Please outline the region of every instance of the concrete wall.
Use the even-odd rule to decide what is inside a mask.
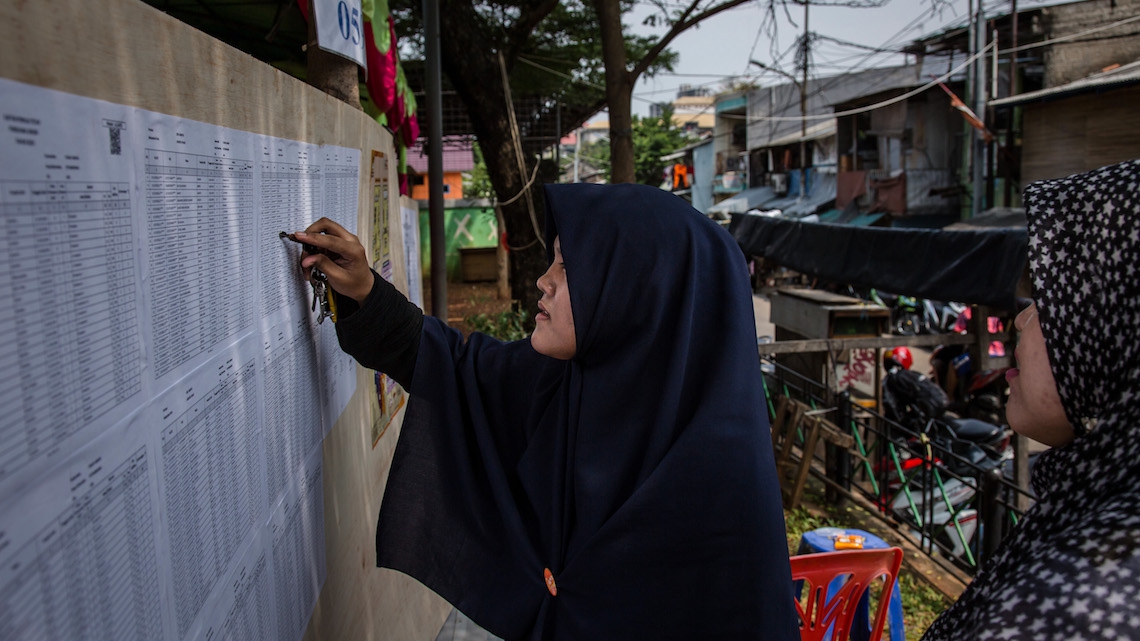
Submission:
[[[828,115],[834,112],[831,105],[853,99],[859,96],[881,92],[898,87],[910,87],[919,84],[919,67],[903,66],[881,69],[872,69],[863,72],[813,80],[809,80],[807,87],[808,96],[806,114],[811,115]],[[754,149],[768,146],[771,141],[800,132],[800,92],[797,86],[789,82],[754,90],[748,96],[748,124],[747,149]],[[816,118],[808,121],[808,127],[823,122],[827,118]],[[771,117],[792,118],[791,120],[767,120]]]
[[[305,143],[353,147],[362,151],[359,194],[358,231],[361,238],[371,238],[375,221],[369,169],[373,149],[394,157],[391,135],[363,113],[136,0],[56,0],[52,2],[0,2],[0,78],[212,125]],[[309,621],[304,639],[434,639],[451,607],[406,575],[375,568],[375,522],[402,416],[373,447],[372,429],[377,399],[373,373],[356,366],[356,389],[343,413],[322,444],[324,531],[327,577],[310,619],[309,612],[297,613]],[[406,292],[400,216],[389,217],[394,282]],[[301,372],[315,396],[323,383],[316,372]],[[389,211],[400,212],[397,190],[389,189]],[[156,522],[167,514],[167,506],[151,507]],[[55,605],[73,612],[67,616],[83,616],[72,602]],[[395,181],[395,163],[388,163],[388,185]],[[99,551],[92,548],[83,554],[100,564]],[[123,145],[142,145],[141,137]],[[220,290],[234,283],[215,283]],[[162,599],[170,598],[164,587]]]
[[[1087,76],[1113,64],[1123,64],[1140,59],[1140,23],[1133,22],[1048,47],[1045,54],[1045,88],[1055,87]],[[1042,21],[1047,40],[1071,35],[1140,15],[1140,0],[1088,0],[1042,9]]]

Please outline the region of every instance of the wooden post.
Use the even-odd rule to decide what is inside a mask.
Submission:
[[[308,25],[308,44],[306,50],[306,80],[313,86],[361,111],[358,74],[358,67],[356,63],[341,56],[321,50],[317,45],[316,24],[316,12],[311,10]]]

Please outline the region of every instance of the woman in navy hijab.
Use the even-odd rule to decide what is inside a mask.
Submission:
[[[507,344],[477,333],[467,340],[435,318],[426,317],[369,268],[363,247],[342,228],[323,218],[299,238],[332,254],[304,255],[302,267],[322,269],[341,298],[341,317],[337,326],[342,348],[364,365],[387,372],[410,390],[410,400],[381,507],[377,531],[378,565],[411,574],[491,633],[509,639],[799,639],[782,513],[757,354],[750,287],[743,254],[728,234],[676,196],[645,185],[549,185],[545,189],[549,269],[536,283],[543,292],[532,337]]]

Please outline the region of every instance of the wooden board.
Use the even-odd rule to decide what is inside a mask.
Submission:
[[[394,155],[392,136],[366,115],[136,0],[58,0],[51,2],[0,2],[0,77],[78,95],[284,139],[361,149],[359,237],[369,239],[372,229],[368,163],[373,149]],[[434,639],[451,606],[403,574],[375,568],[375,521],[402,414],[373,450],[370,435],[372,419],[368,394],[375,394],[371,373],[358,368],[356,393],[323,445],[325,532],[328,577],[304,637],[311,640],[376,639]],[[407,292],[399,214],[389,217],[395,283]],[[390,212],[400,212],[397,192],[390,189]],[[396,183],[395,162],[388,164],[390,185]]]
[[[1062,98],[1047,102],[1027,104],[1024,111],[1023,138],[1022,185],[1037,180],[1057,178],[1140,157],[1140,111],[1135,106],[1140,98],[1140,85]]]

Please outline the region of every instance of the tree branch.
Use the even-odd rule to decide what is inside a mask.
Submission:
[[[729,9],[742,5],[753,0],[729,0],[718,5],[713,6],[690,18],[686,19],[696,8],[700,0],[696,0],[681,14],[681,18],[673,26],[638,62],[630,72],[634,83],[641,75],[677,36],[702,21]]]
[[[520,15],[507,33],[507,40],[503,51],[508,70],[513,69],[514,64],[535,28],[551,13],[558,4],[560,0],[537,0],[533,2],[520,5]]]

